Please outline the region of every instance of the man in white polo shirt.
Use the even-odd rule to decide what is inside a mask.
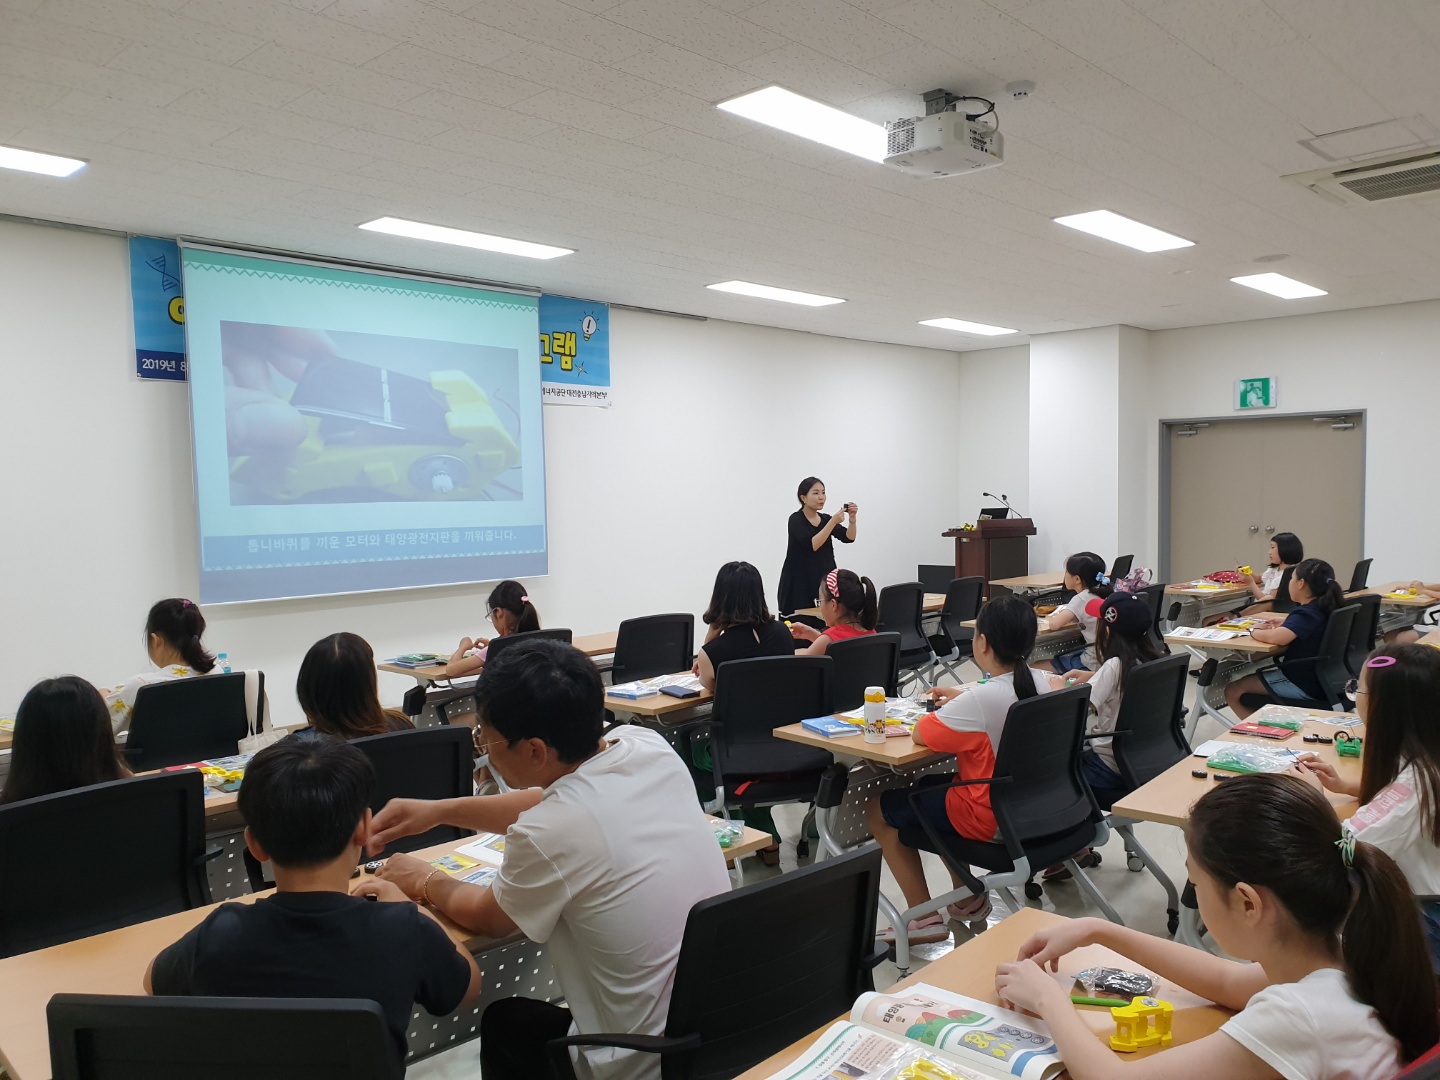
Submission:
[[[500,938],[517,931],[545,944],[569,1008],[518,997],[500,1000],[488,1007],[481,1022],[481,1069],[485,1080],[546,1077],[545,1043],[568,1033],[663,1034],[678,953],[690,907],[730,887],[722,853],[697,801],[688,771],[674,750],[657,734],[641,727],[620,727],[602,739],[604,685],[594,664],[571,646],[540,640],[504,650],[477,681],[478,738],[509,793],[445,801],[393,800],[376,815],[370,848],[444,824],[505,834],[504,860],[492,888],[461,882],[408,855],[393,855],[377,875],[481,934]],[[608,1048],[587,1048],[575,1055],[577,1075],[598,1080],[660,1077],[659,1057]]]

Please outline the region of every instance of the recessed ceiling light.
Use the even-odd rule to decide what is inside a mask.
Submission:
[[[930,326],[964,333],[988,336],[998,336],[1018,333],[1018,330],[991,325],[950,318],[938,318],[929,320],[921,320],[920,325]]]
[[[791,290],[736,280],[707,285],[708,289],[815,307],[837,304],[846,302],[840,298]]]
[[[85,167],[85,162],[81,160],[4,146],[0,146],[0,168],[5,168],[57,177],[67,177]]]
[[[538,259],[549,259],[575,253],[570,249],[465,230],[389,217],[383,217],[360,225],[360,229]]]
[[[882,126],[775,85],[719,103],[717,108],[875,162],[883,161],[887,151],[887,132]]]
[[[1106,210],[1097,210],[1089,212],[1055,218],[1054,222],[1145,252],[1150,253],[1193,246],[1193,241],[1182,238]]]
[[[1328,295],[1327,292],[1281,274],[1271,272],[1230,278],[1234,283],[1258,290],[1285,299],[1307,298]]]

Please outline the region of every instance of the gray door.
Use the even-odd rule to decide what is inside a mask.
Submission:
[[[1363,553],[1364,445],[1363,413],[1345,415],[1254,418],[1167,423],[1165,434],[1169,465],[1161,480],[1169,485],[1167,581],[1180,581],[1247,564],[1259,572],[1267,563],[1268,539],[1276,532],[1291,531],[1301,539],[1307,557],[1319,557],[1332,564],[1343,587]]]

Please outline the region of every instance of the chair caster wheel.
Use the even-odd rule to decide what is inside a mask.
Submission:
[[[1179,922],[1178,917],[1178,912],[1170,908],[1167,912],[1167,928],[1169,933],[1172,938],[1177,934]]]
[[[1042,899],[1043,893],[1042,885],[1034,880],[1030,880],[1025,883],[1024,888],[1024,893],[1027,899],[1034,900]]]
[[[1144,862],[1136,853],[1127,853],[1127,867],[1129,871],[1139,873],[1144,869]]]
[[[966,923],[967,928],[972,935],[978,935],[987,930],[989,925],[987,920],[980,919]]]
[[[797,858],[804,858],[808,857],[810,850],[810,846],[808,838],[802,837],[796,844],[796,852]]]

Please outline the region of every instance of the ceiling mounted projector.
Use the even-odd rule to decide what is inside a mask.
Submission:
[[[999,131],[993,103],[986,99],[956,96],[942,89],[925,94],[927,116],[887,121],[887,153],[882,163],[922,178],[940,178],[962,175],[1003,164],[1003,139]],[[959,101],[981,101],[989,107],[981,113],[967,113],[956,108]],[[979,122],[987,114],[995,122],[987,125]]]

